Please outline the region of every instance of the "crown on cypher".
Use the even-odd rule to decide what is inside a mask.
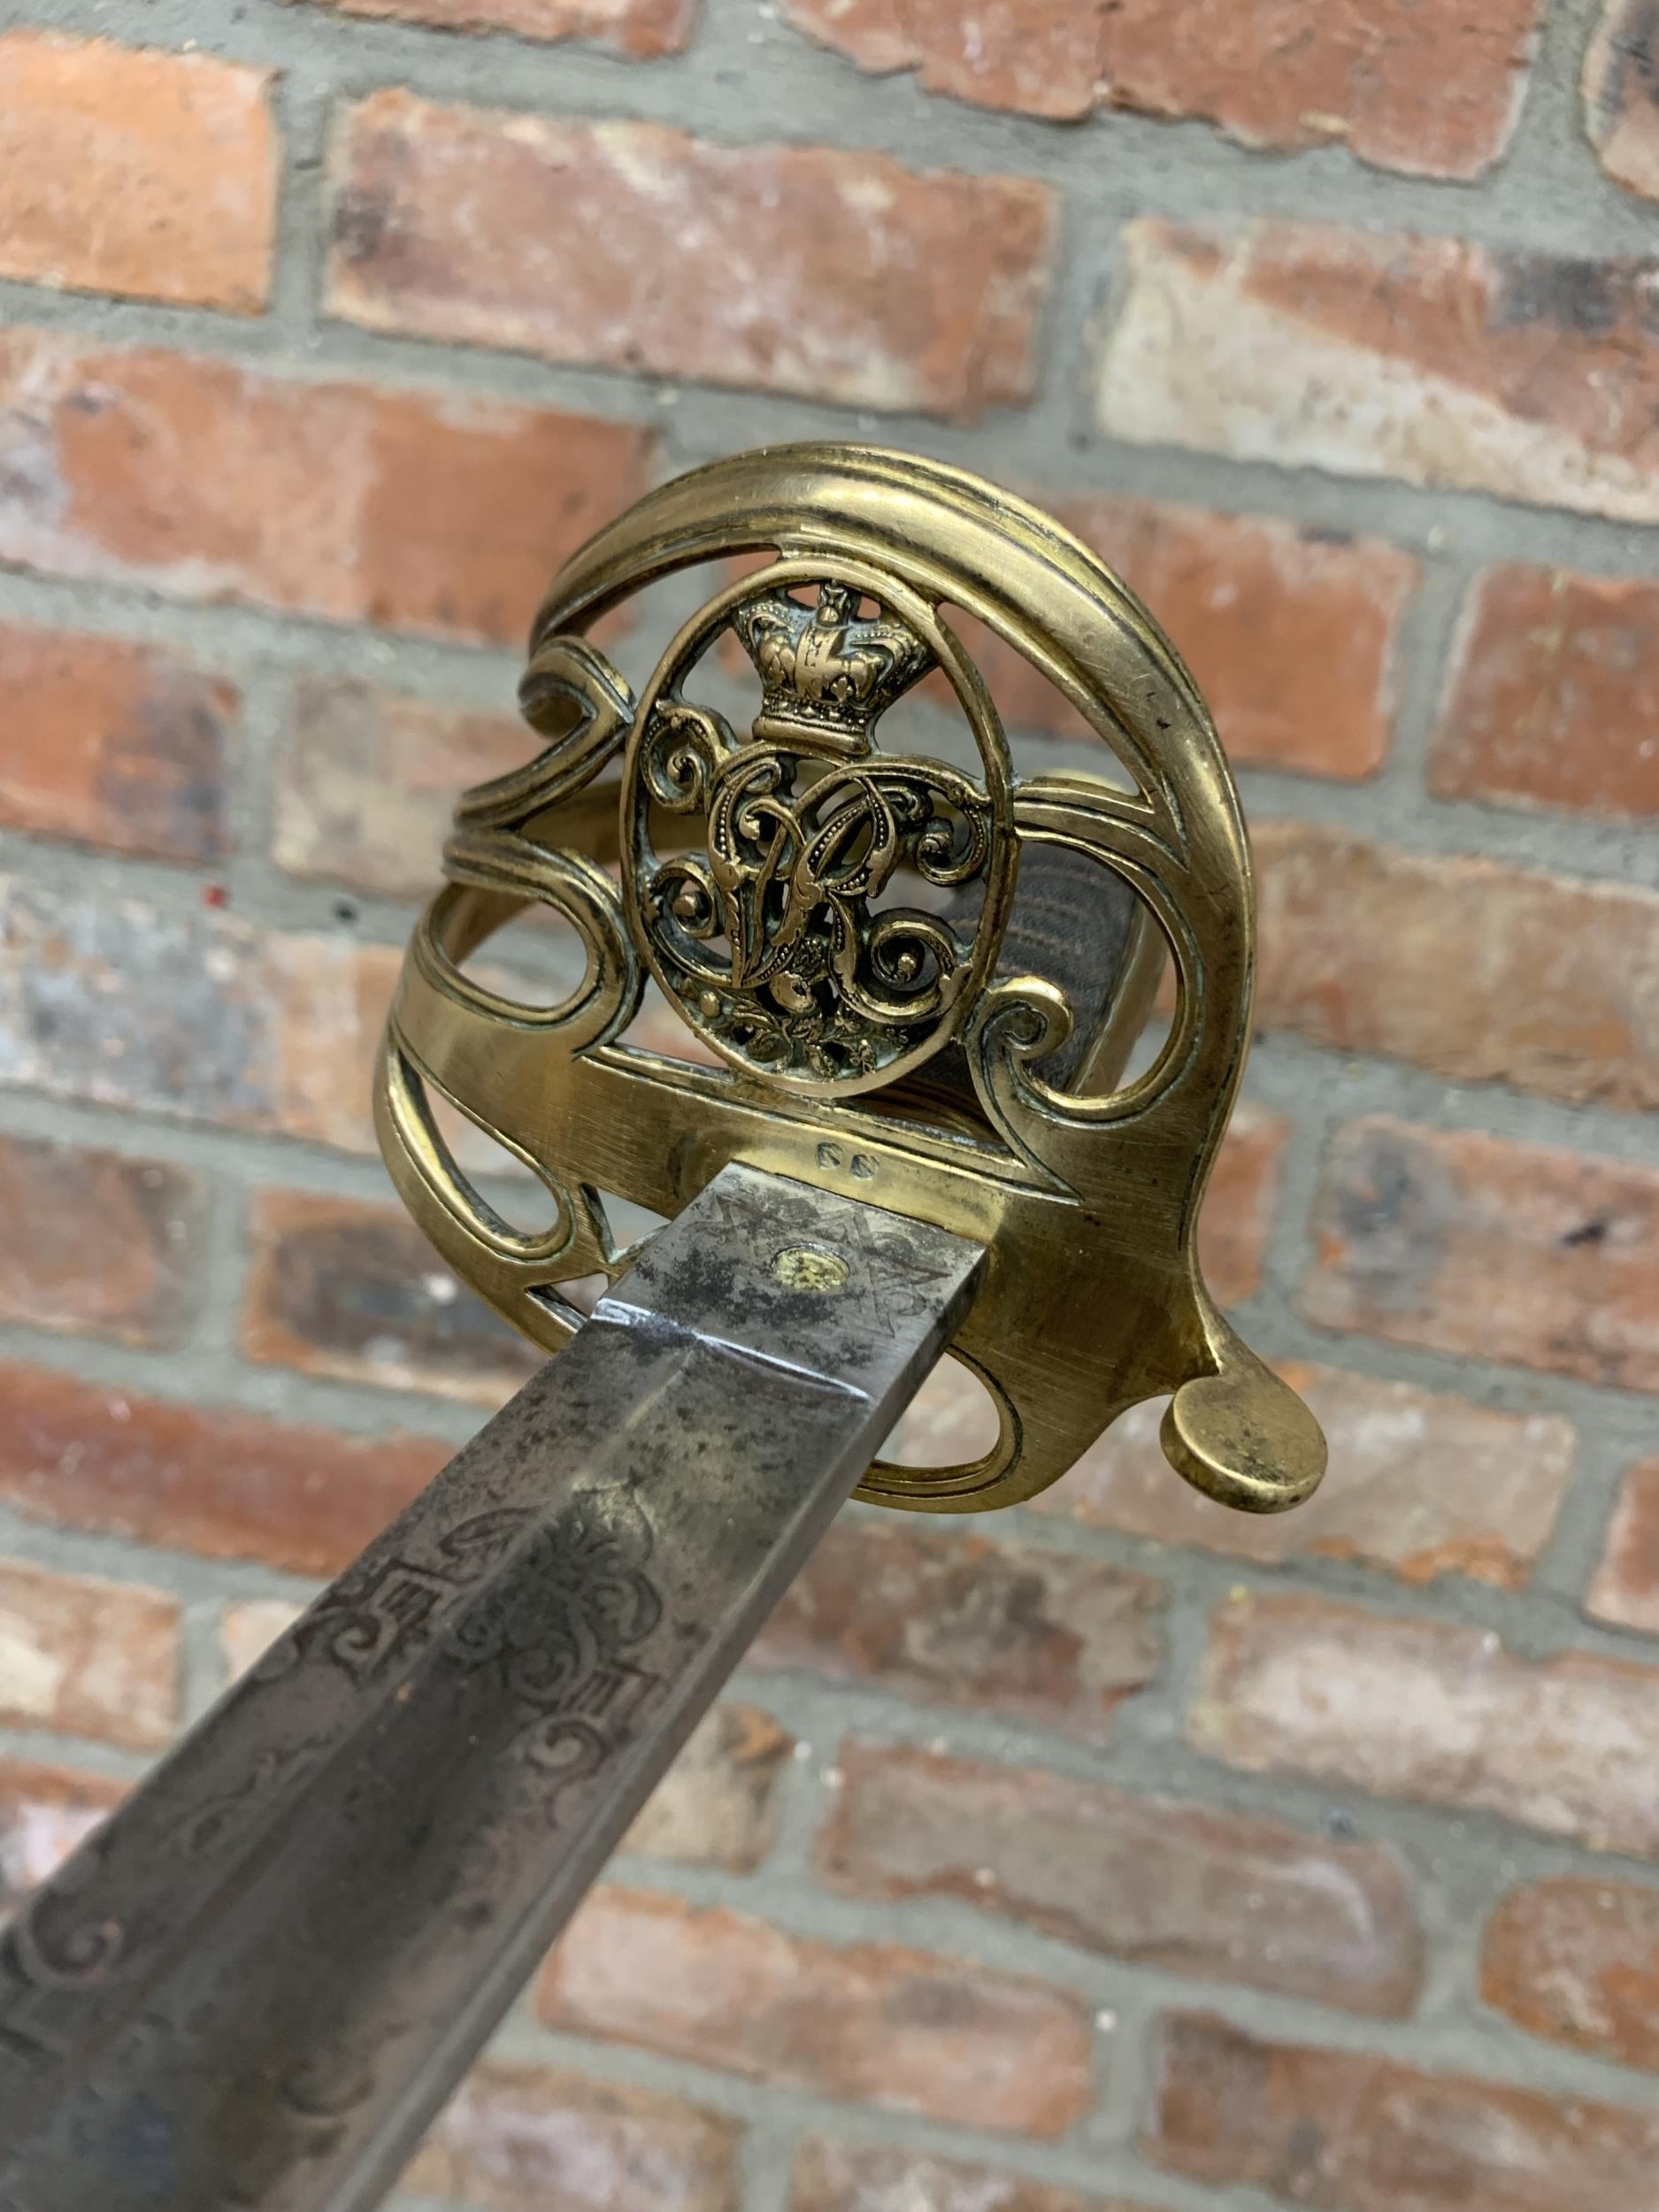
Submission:
[[[906,625],[892,618],[860,618],[856,613],[859,595],[854,587],[826,580],[819,584],[816,605],[808,608],[780,589],[743,603],[733,614],[732,625],[761,676],[763,705],[752,726],[755,740],[859,757],[870,751],[871,733],[879,717],[933,664],[931,650]]]

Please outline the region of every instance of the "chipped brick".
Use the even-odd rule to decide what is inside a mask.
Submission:
[[[978,1709],[1097,1740],[1107,1735],[1116,1707],[1155,1677],[1162,1656],[1163,1587],[1151,1578],[1102,1563],[1009,1540],[933,1534],[889,1516],[838,1521],[787,1591],[753,1647],[753,1664],[810,1671],[960,1708]]]
[[[266,303],[275,232],[279,148],[269,103],[271,73],[196,52],[168,52],[18,28],[0,38],[0,73],[6,96],[0,111],[0,275],[54,286],[257,314]]]
[[[819,1846],[819,1868],[831,1885],[854,1894],[889,1901],[943,1896],[1087,1949],[1155,1969],[1286,1993],[1360,2012],[1402,2017],[1412,2008],[1421,1977],[1422,1946],[1404,1867],[1386,1846],[1326,1842],[1286,1826],[1228,1810],[1079,1783],[1046,1772],[853,1742],[840,1753],[841,1782]]]
[[[1056,2138],[1087,2110],[1093,2091],[1089,2015],[1077,2000],[1032,1981],[1010,1979],[956,1962],[887,1945],[832,1946],[723,1909],[696,1909],[668,1895],[606,1887],[590,1895],[550,1956],[536,1993],[541,2019],[557,2030],[638,2045],[664,2055],[822,2094],[992,2129]]]
[[[1659,1855],[1659,1804],[1651,1780],[1659,1753],[1659,1673],[1639,1665],[1571,1651],[1532,1663],[1506,1649],[1494,1634],[1426,1621],[1388,1618],[1310,1596],[1258,1597],[1241,1592],[1216,1610],[1205,1666],[1189,1709],[1187,1733],[1193,1748],[1241,1766],[1502,1816],[1547,1833],[1574,1838],[1592,1848]]]
[[[145,1347],[176,1343],[189,1311],[194,1276],[201,1257],[202,1199],[197,1178],[172,1164],[95,1149],[0,1134],[0,1216],[6,1232],[0,1242],[0,1318]]]
[[[230,682],[198,672],[167,653],[123,640],[0,624],[0,685],[7,699],[7,739],[0,761],[0,826],[144,856],[200,864],[217,860],[228,849],[227,755],[237,731],[241,697]]]
[[[1508,252],[1449,237],[1414,237],[1264,220],[1233,227],[1185,227],[1148,217],[1125,226],[1126,291],[1102,353],[1099,417],[1108,433],[1141,443],[1173,443],[1240,459],[1469,489],[1639,523],[1659,521],[1659,452],[1650,434],[1659,388],[1654,300],[1659,262]]]
[[[1485,571],[1476,584],[1429,762],[1429,784],[1436,795],[1628,818],[1659,815],[1659,586],[1647,579],[1596,578],[1555,568],[1507,563]]]
[[[363,1439],[229,1410],[170,1402],[83,1381],[46,1369],[0,1363],[0,1501],[32,1518],[217,1557],[255,1559],[302,1574],[323,1575],[342,1568],[403,1509],[452,1454],[442,1441],[399,1433]]]
[[[1347,1125],[1332,1143],[1316,1215],[1317,1259],[1298,1302],[1309,1317],[1329,1328],[1356,1331],[1465,1356],[1502,1361],[1617,1387],[1659,1391],[1659,1171],[1465,1131],[1434,1131],[1379,1116]]]
[[[372,328],[531,351],[548,358],[964,419],[1032,397],[1037,318],[1048,288],[1057,224],[1050,192],[1024,178],[916,173],[883,155],[801,146],[723,147],[649,123],[581,122],[430,104],[396,88],[374,94],[349,111],[331,157],[335,211],[327,293],[332,311]]]
[[[193,601],[240,602],[341,623],[370,623],[465,641],[518,645],[547,580],[568,553],[642,490],[649,436],[634,426],[431,390],[286,378],[205,356],[80,346],[65,334],[16,329],[0,334],[0,466],[10,495],[0,511],[0,561],[73,579],[100,578]]]
[[[1388,1055],[1460,1081],[1499,1080],[1555,1099],[1640,1110],[1659,1105],[1659,894],[1621,884],[1571,881],[1483,859],[1416,855],[1317,826],[1272,822],[1255,829],[1261,941],[1256,1017],[1263,1030],[1291,1030],[1336,1049]]]

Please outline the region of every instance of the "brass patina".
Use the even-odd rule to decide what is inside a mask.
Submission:
[[[438,894],[411,942],[376,1077],[377,1124],[390,1171],[415,1217],[457,1272],[537,1345],[557,1351],[582,1320],[559,1285],[625,1269],[602,1193],[672,1217],[733,1161],[867,1201],[987,1245],[990,1259],[951,1351],[984,1381],[1001,1417],[996,1443],[978,1461],[941,1470],[874,1463],[857,1494],[914,1510],[973,1511],[1025,1500],[1055,1481],[1129,1405],[1167,1393],[1163,1447],[1180,1475],[1229,1506],[1273,1512],[1303,1499],[1324,1471],[1325,1441],[1310,1414],[1217,1314],[1195,1257],[1197,1212],[1239,1081],[1248,1035],[1254,939],[1251,866],[1236,791],[1195,683],[1148,613],[1098,559],[1036,509],[961,472],[873,449],[819,443],[761,450],[701,469],[648,495],[569,561],[537,616],[521,703],[545,750],[461,800]],[[1154,1064],[1124,1081],[1119,1020],[1057,1079],[1078,1017],[1065,988],[1002,960],[1021,871],[1043,847],[1081,856],[1131,887],[1173,969],[1175,1014]],[[949,616],[966,614],[1036,667],[1110,749],[1131,787],[1080,770],[1017,780],[994,700]],[[588,956],[580,987],[552,1009],[518,1002],[463,967],[511,916],[540,901],[575,925]],[[728,579],[671,641],[638,701],[590,635],[603,616],[673,571],[726,560]],[[439,1131],[435,1092],[534,1170],[554,1200],[556,1220],[539,1233],[512,1228],[469,1183]],[[879,745],[881,716],[935,671],[957,703],[978,753],[978,773]],[[705,1050],[680,1059],[627,1037],[651,977]],[[753,664],[763,703],[745,732],[707,703],[723,654]]]

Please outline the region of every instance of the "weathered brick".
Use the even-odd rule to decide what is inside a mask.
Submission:
[[[1659,1891],[1629,1883],[1603,1883],[1565,1876],[1523,1885],[1507,1893],[1486,1925],[1481,1955],[1480,1993],[1483,2000],[1531,2032],[1626,2064],[1659,2070]]]
[[[1429,763],[1430,787],[1441,797],[1469,797],[1627,817],[1659,814],[1659,586],[1646,579],[1595,578],[1548,567],[1508,563],[1486,571],[1476,584]]]
[[[543,1363],[545,1356],[457,1280],[402,1207],[269,1189],[256,1194],[250,1212],[251,1254],[245,1290],[241,1341],[250,1358],[336,1378],[436,1394],[495,1408]]]
[[[1431,1622],[1390,1619],[1313,1597],[1260,1597],[1241,1592],[1216,1610],[1203,1671],[1187,1716],[1187,1737],[1194,1748],[1251,1770],[1286,1772],[1369,1792],[1490,1812],[1549,1833],[1574,1837],[1593,1848],[1659,1854],[1659,1800],[1652,1783],[1659,1752],[1659,1673],[1642,1666],[1571,1651],[1532,1663],[1507,1649],[1494,1634]]]
[[[1102,357],[1099,396],[1102,426],[1133,442],[1183,445],[1242,459],[1462,488],[1636,522],[1659,521],[1659,458],[1649,429],[1659,395],[1659,348],[1653,343],[1655,260],[1584,260],[1494,249],[1451,238],[1419,238],[1263,220],[1238,227],[1184,227],[1148,217],[1125,227],[1127,287]]]
[[[1586,56],[1583,87],[1586,128],[1606,173],[1632,193],[1659,200],[1659,21],[1650,0],[1608,0]]]
[[[193,1274],[200,1256],[201,1206],[197,1179],[177,1166],[97,1150],[0,1135],[0,1218],[6,1225],[0,1245],[0,1318],[151,1347],[177,1341],[189,1305]]]
[[[1205,0],[1016,0],[970,14],[948,0],[783,0],[786,16],[803,31],[875,73],[918,68],[925,88],[987,107],[1061,120],[1083,119],[1102,106],[1210,122],[1250,148],[1292,150],[1341,142],[1363,159],[1414,174],[1464,180],[1480,173],[1503,152],[1519,110],[1540,1],[1407,0],[1238,1],[1221,16]]]
[[[1502,1080],[1551,1098],[1634,1109],[1659,1106],[1659,895],[1622,884],[1570,881],[1482,859],[1410,854],[1322,826],[1279,822],[1259,825],[1252,834],[1259,883],[1260,964],[1256,1011],[1263,1030],[1287,1029],[1338,1049],[1385,1054],[1461,1081]]]
[[[1422,1947],[1404,1866],[1388,1847],[1363,1843],[1333,1843],[1236,1812],[1078,1783],[1040,1770],[959,1761],[909,1747],[848,1743],[838,1759],[842,1779],[820,1841],[819,1867],[830,1884],[857,1895],[888,1900],[949,1897],[1095,1952],[1167,1970],[1283,1992],[1363,2013],[1402,2016],[1411,2009],[1420,1980]]]
[[[395,19],[454,32],[504,32],[524,38],[541,41],[592,40],[632,58],[653,58],[682,50],[689,41],[696,19],[698,0],[314,0],[317,4],[352,15]]]
[[[1109,2203],[1025,2177],[948,2161],[897,2146],[851,2143],[810,2135],[800,2144],[792,2175],[788,2212],[1147,2212],[1116,2198]]]
[[[1594,1617],[1624,1627],[1659,1635],[1659,1460],[1648,1460],[1632,1466],[1626,1473],[1610,1524],[1603,1553],[1586,1594],[1586,1608]]]
[[[0,1363],[0,1501],[36,1520],[126,1536],[211,1557],[246,1557],[313,1576],[339,1571],[395,1517],[451,1455],[442,1441],[397,1433],[366,1440],[224,1409],[148,1399],[42,1369]]]
[[[1230,515],[1136,501],[1057,497],[1044,492],[1038,500],[1123,578],[1179,644],[1214,714],[1232,761],[1348,780],[1375,772],[1388,750],[1394,702],[1394,664],[1399,626],[1419,576],[1415,557],[1385,541],[1298,526],[1275,518]],[[979,661],[1007,725],[1063,735],[1080,733],[1075,712],[1029,661],[965,618],[952,618]]]
[[[727,1701],[718,1706],[701,1722],[626,1833],[619,1849],[680,1863],[716,1864],[734,1874],[753,1871],[767,1855],[777,1835],[779,1782],[795,1748],[795,1739],[765,1713],[752,1705]]]
[[[1092,2093],[1091,2024],[1087,2009],[1073,1997],[1033,1982],[1005,1978],[955,1961],[889,1946],[834,1947],[723,1909],[698,1909],[668,1895],[606,1887],[590,1896],[553,1952],[538,1984],[537,2008],[545,2024],[820,2093],[995,2129],[1060,2136],[1087,2110]]]
[[[279,144],[268,103],[271,73],[196,53],[164,52],[19,28],[0,38],[0,75],[7,95],[0,112],[0,274],[44,284],[257,314],[266,303],[275,227]]]
[[[1246,1103],[1235,1109],[1204,1196],[1198,1233],[1199,1257],[1207,1284],[1217,1301],[1225,1306],[1240,1303],[1260,1287],[1265,1248],[1279,1191],[1290,1123],[1284,1116]]]
[[[409,2192],[468,2203],[482,2212],[733,2212],[737,2200],[735,2158],[742,2128],[732,2119],[661,2093],[595,2081],[564,2070],[491,2063],[478,2069],[463,2083],[403,2179]]]
[[[227,849],[227,756],[239,719],[240,695],[230,682],[202,673],[168,654],[127,641],[0,624],[0,686],[7,697],[7,744],[0,760],[0,826],[162,859],[203,864],[221,857]]]
[[[277,377],[227,361],[167,352],[83,348],[64,334],[16,329],[0,334],[0,457],[10,495],[0,512],[0,562],[73,578],[104,578],[190,600],[244,602],[338,622],[373,623],[456,640],[518,644],[548,578],[566,554],[641,490],[649,434],[631,426],[426,390]]]
[[[1097,1740],[1108,1734],[1116,1707],[1155,1676],[1162,1656],[1163,1586],[1150,1578],[1103,1563],[986,1536],[944,1534],[874,1515],[837,1522],[789,1588],[752,1649],[752,1663],[874,1684],[903,1695],[982,1709]]]
[[[165,1744],[179,1721],[179,1606],[160,1591],[0,1563],[0,1720],[14,1725],[96,1737],[134,1749],[152,1749]]]
[[[799,146],[726,148],[643,122],[574,122],[430,104],[398,88],[375,93],[350,111],[334,145],[334,220],[328,294],[330,311],[374,329],[513,348],[547,357],[959,419],[1031,398],[1038,315],[1046,293],[1057,224],[1047,188],[1021,178],[913,172],[885,156]]]
[[[1141,2147],[1169,2169],[1214,2186],[1243,2184],[1316,2212],[1650,2212],[1659,2124],[1652,2116],[1576,2096],[1559,2098],[1462,2075],[1423,2072],[1375,2055],[1269,2043],[1215,2017],[1177,2016],[1165,2021],[1158,2059],[1156,2106]]]
[[[1333,1141],[1316,1217],[1317,1256],[1301,1296],[1302,1310],[1317,1323],[1478,1358],[1504,1361],[1618,1387],[1659,1391],[1659,1171],[1467,1132],[1431,1130],[1379,1117],[1348,1125]]]
[[[1148,1402],[1120,1419],[1059,1484],[1033,1502],[1039,1509],[1163,1543],[1183,1543],[1269,1564],[1311,1555],[1353,1560],[1415,1584],[1456,1573],[1512,1590],[1522,1586],[1550,1532],[1575,1458],[1575,1430],[1559,1416],[1509,1414],[1402,1384],[1297,1363],[1282,1363],[1279,1371],[1314,1411],[1330,1442],[1329,1471],[1313,1496],[1292,1514],[1247,1516],[1217,1504],[1173,1475],[1157,1440],[1164,1402]]]
[[[523,764],[532,757],[539,742],[521,721],[509,716],[460,712],[349,679],[303,679],[295,694],[292,724],[278,756],[273,852],[279,865],[295,875],[342,880],[357,888],[407,896],[430,895],[440,880],[439,855],[458,795],[466,787]]]
[[[370,1102],[373,1064],[401,957],[396,950],[319,936],[265,934],[219,911],[166,911],[135,900],[102,894],[81,900],[19,879],[0,879],[0,1087],[21,1086],[101,1104],[288,1135],[357,1150],[373,1148]]]
[[[0,1760],[0,1913],[11,1908],[27,1891],[46,1881],[123,1795],[123,1786],[108,1778],[30,1761],[4,1759]]]

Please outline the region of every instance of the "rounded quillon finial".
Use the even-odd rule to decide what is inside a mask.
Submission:
[[[411,941],[380,1056],[376,1113],[388,1164],[418,1219],[459,1273],[534,1341],[556,1349],[580,1322],[559,1286],[626,1267],[604,1193],[670,1217],[733,1158],[938,1223],[992,1246],[982,1291],[952,1348],[996,1405],[1000,1434],[977,1459],[946,1469],[875,1463],[859,1494],[918,1510],[972,1511],[1029,1497],[1056,1479],[1129,1404],[1167,1394],[1163,1446],[1179,1474],[1226,1505],[1271,1512],[1305,1497],[1324,1471],[1325,1444],[1312,1417],[1216,1312],[1194,1255],[1197,1210],[1237,1085],[1248,1040],[1254,919],[1248,849],[1232,780],[1202,698],[1149,615],[1089,552],[1034,509],[961,472],[866,448],[820,445],[741,455],[665,485],[596,536],[560,572],[536,622],[522,698],[541,755],[461,799],[440,892]],[[987,678],[1014,653],[1038,669],[1110,749],[1106,769],[1018,778]],[[729,579],[669,640],[637,698],[590,636],[595,623],[671,571],[725,560]],[[586,966],[558,1004],[534,1007],[471,971],[472,956],[512,915],[540,905],[575,926]],[[539,1178],[552,1199],[552,1225],[518,1230],[477,1194],[441,1132],[434,1098],[447,1099]],[[1122,1064],[1164,962],[1173,971],[1175,1013],[1153,1064],[1127,1080]]]

